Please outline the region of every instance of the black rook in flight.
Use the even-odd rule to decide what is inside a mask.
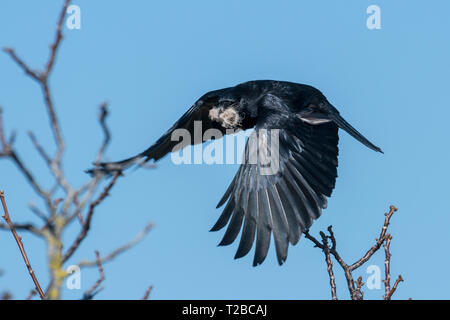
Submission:
[[[278,261],[280,265],[286,260],[289,242],[294,245],[298,242],[302,233],[310,228],[314,220],[320,216],[334,188],[337,175],[338,155],[338,128],[342,129],[366,146],[375,151],[382,152],[380,148],[370,142],[346,121],[319,90],[308,85],[280,81],[260,80],[243,83],[236,86],[206,93],[154,144],[138,155],[119,162],[101,163],[88,172],[94,174],[100,172],[110,173],[123,170],[135,164],[152,160],[156,161],[180,147],[178,141],[172,141],[171,136],[176,129],[187,129],[193,136],[194,132],[194,121],[201,121],[203,132],[212,128],[219,129],[224,135],[232,129],[255,129],[258,148],[252,148],[251,138],[247,142],[243,162],[234,178],[217,207],[227,204],[212,231],[219,230],[229,224],[220,245],[229,245],[237,238],[243,224],[241,237],[235,258],[244,257],[250,250],[257,238],[253,265],[261,264],[267,256],[272,232]],[[267,148],[275,143],[277,150],[277,168],[268,174],[264,157],[274,157],[273,151],[259,152],[254,155],[254,150]],[[277,131],[276,141],[270,131]],[[257,161],[249,161],[254,156]]]

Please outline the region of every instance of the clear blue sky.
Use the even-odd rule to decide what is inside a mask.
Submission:
[[[204,92],[255,79],[276,79],[310,84],[320,89],[348,121],[384,150],[384,155],[369,150],[344,133],[340,133],[339,177],[328,208],[311,229],[313,235],[333,224],[341,255],[351,263],[370,247],[378,235],[389,203],[400,209],[391,222],[392,277],[401,273],[405,280],[396,294],[397,298],[449,298],[447,273],[450,266],[447,244],[450,240],[448,198],[449,165],[448,99],[450,64],[449,19],[450,3],[446,1],[212,1],[95,1],[79,0],[73,2],[81,7],[82,30],[64,30],[65,38],[60,51],[51,84],[68,147],[64,159],[69,178],[78,185],[88,178],[82,172],[90,165],[102,137],[96,120],[99,104],[106,99],[110,102],[111,115],[108,120],[114,138],[107,153],[108,160],[117,160],[142,150],[152,143]],[[149,220],[157,223],[154,231],[135,248],[105,266],[105,289],[97,298],[140,299],[149,284],[154,284],[153,299],[329,299],[330,291],[323,254],[304,238],[290,250],[286,264],[279,268],[272,246],[264,264],[256,268],[251,266],[253,252],[241,260],[232,260],[238,243],[228,247],[216,247],[223,233],[207,232],[221,213],[214,208],[237,170],[237,165],[207,165],[175,166],[167,156],[155,170],[141,170],[130,173],[117,184],[111,195],[97,211],[90,234],[71,262],[93,257],[95,248],[105,253],[132,238]],[[25,135],[30,128],[48,145],[52,142],[40,90],[5,54],[0,54],[0,103],[3,107],[7,129],[17,129],[20,153],[42,180],[48,172]],[[54,36],[54,28],[62,1],[35,1],[3,0],[0,4],[0,46],[12,46],[33,68],[41,68],[48,55],[48,47]],[[0,236],[0,267],[6,274],[0,278],[0,289],[10,289],[16,298],[25,297],[33,286],[10,233],[2,232]],[[10,161],[0,161],[0,187],[6,190],[11,213],[16,221],[37,221],[27,208],[28,200],[38,200]],[[23,233],[31,261],[41,282],[46,283],[45,248],[42,241]],[[97,278],[97,269],[86,269],[82,275],[82,291],[64,290],[64,298],[78,298]],[[373,3],[381,7],[381,30],[368,30],[366,8]],[[348,298],[343,272],[335,267],[339,298]],[[380,299],[384,291],[366,289],[365,298]],[[380,251],[372,262],[383,270],[384,254]],[[66,235],[69,243],[78,229],[74,228]],[[364,267],[354,274],[367,278]]]

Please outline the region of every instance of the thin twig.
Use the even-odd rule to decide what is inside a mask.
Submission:
[[[51,164],[51,160],[50,156],[46,153],[43,147],[41,146],[36,137],[32,131],[28,131],[28,135],[34,146],[38,152],[44,160],[48,166],[49,165]]]
[[[390,286],[390,280],[391,276],[390,271],[390,260],[391,256],[390,251],[390,244],[392,237],[389,233],[385,237],[386,240],[384,245],[385,253],[385,278],[384,282],[385,286],[385,298],[387,298],[389,294],[391,289]]]
[[[60,130],[58,121],[52,101],[48,84],[48,78],[53,68],[56,57],[57,51],[63,37],[62,32],[62,28],[67,9],[71,0],[65,0],[64,4],[59,16],[57,24],[55,39],[51,46],[50,54],[46,69],[41,77],[41,82],[45,101],[47,106],[47,110],[49,114],[51,121],[51,125],[58,149],[57,154],[55,158],[55,162],[59,165],[62,155],[64,148],[64,144]]]
[[[14,132],[7,141],[4,131],[2,120],[0,113],[0,156],[10,158],[18,167],[36,193],[44,199],[48,210],[48,215],[44,213],[35,206],[30,204],[31,210],[44,221],[44,227],[39,229],[30,224],[13,224],[14,228],[41,234],[47,242],[51,278],[46,293],[51,298],[59,298],[62,280],[64,276],[62,266],[74,253],[88,234],[95,209],[106,197],[121,173],[117,173],[100,194],[97,198],[95,198],[97,190],[105,175],[96,175],[80,188],[76,189],[67,181],[63,170],[62,159],[65,148],[61,127],[58,119],[50,83],[50,77],[53,71],[57,58],[58,51],[63,39],[63,26],[66,13],[71,0],[65,0],[58,18],[54,40],[50,47],[49,56],[43,71],[36,71],[28,65],[10,48],[3,49],[21,69],[33,80],[37,82],[42,91],[45,106],[49,119],[50,128],[56,147],[55,155],[50,155],[30,130],[28,134],[34,147],[50,169],[52,175],[55,181],[53,187],[45,190],[38,182],[33,174],[25,165],[13,148]],[[110,141],[111,136],[106,123],[108,113],[106,101],[100,107],[99,123],[104,134],[104,139],[97,153],[96,161],[100,161]],[[65,227],[77,216],[81,224],[81,230],[70,247],[63,253],[62,235]],[[110,261],[139,242],[151,228],[150,224],[136,238],[115,250],[101,259],[98,254],[97,258],[100,264],[104,261]],[[53,201],[54,197],[60,196],[58,192],[61,188],[64,193],[62,204],[58,206],[60,201]],[[100,290],[97,286],[89,292],[91,297]],[[5,224],[0,224],[0,228],[7,228]],[[87,212],[83,219],[85,208]]]
[[[3,50],[5,53],[9,54],[13,61],[17,63],[24,71],[26,74],[38,82],[41,81],[41,76],[36,71],[32,71],[26,64],[23,60],[18,57],[15,52],[12,48],[5,47]]]
[[[98,268],[100,276],[99,278],[90,289],[85,292],[83,296],[83,299],[87,300],[92,299],[94,295],[98,293],[99,291],[94,292],[104,280],[105,276],[101,261],[99,252],[95,250],[96,258],[96,264]]]
[[[26,231],[30,232],[36,235],[41,237],[43,236],[41,230],[37,228],[31,223],[23,223],[25,224],[18,223],[14,223],[13,226],[15,230],[19,230]],[[10,230],[10,225],[8,224],[0,223],[0,229],[3,230]]]
[[[306,238],[313,242],[314,243],[314,247],[315,247],[319,248],[323,250],[324,248],[323,244],[320,243],[316,238],[311,235],[310,236],[309,230],[305,230],[307,231],[304,231],[305,238]]]
[[[148,300],[150,294],[153,289],[153,285],[150,285],[148,289],[146,291],[142,299],[143,300]]]
[[[140,232],[136,236],[134,239],[127,243],[115,249],[111,252],[105,256],[100,259],[103,265],[104,264],[112,260],[122,253],[128,250],[136,245],[153,229],[154,225],[153,223],[148,223],[144,229]],[[78,264],[79,267],[91,267],[96,265],[96,261],[89,261],[83,260],[85,261],[80,261]]]
[[[62,27],[67,9],[71,0],[66,0],[60,13],[59,19],[58,19],[56,32],[55,39],[52,45],[51,46],[51,50],[50,55],[45,72],[44,71],[44,76],[48,76],[48,75],[52,70],[55,60],[57,51],[59,47],[59,45],[63,37],[62,32]]]
[[[45,223],[47,223],[48,219],[48,218],[45,213],[40,210],[35,204],[34,202],[30,201],[28,206],[31,211]]]
[[[383,243],[385,239],[385,235],[390,222],[390,220],[392,216],[398,209],[392,205],[391,204],[389,213],[385,213],[385,219],[384,224],[382,228],[382,230],[378,239],[376,239],[376,244],[368,250],[364,256],[360,259],[350,266],[350,270],[352,271],[358,268],[370,259],[371,256],[380,248]]]
[[[50,48],[50,55],[44,72],[40,73],[31,70],[31,69],[21,58],[20,59],[12,48],[4,48],[4,50],[25,72],[28,75],[40,85],[44,98],[45,105],[50,119],[50,125],[55,141],[57,148],[57,152],[53,160],[51,159],[51,164],[52,171],[56,178],[61,182],[62,177],[61,160],[65,147],[60,128],[59,122],[55,110],[48,82],[49,77],[54,65],[57,51],[63,37],[62,32],[62,28],[67,8],[71,0],[65,0],[63,7],[61,11],[57,24],[55,39]],[[68,184],[62,183],[63,187],[68,187]]]
[[[355,287],[354,282],[351,271],[350,272],[349,267],[339,255],[336,249],[336,241],[331,225],[328,228],[330,235],[328,238],[332,241],[332,246],[330,249],[327,245],[327,249],[323,243],[321,243],[307,231],[304,233],[306,238],[312,241],[315,245],[315,247],[322,249],[322,251],[328,250],[335,258],[341,266],[344,271],[347,282],[347,285],[352,299],[357,299],[360,297],[355,295]],[[331,283],[331,278],[330,281]]]
[[[363,280],[362,282],[362,278],[361,276],[359,277],[358,278],[356,282],[356,289],[355,289],[357,297],[358,296],[362,298],[360,300],[364,299],[363,298],[364,292],[363,294],[362,288],[364,284]]]
[[[322,237],[322,243],[311,235],[310,235],[308,231],[304,232],[306,238],[313,242],[315,246],[321,249],[328,258],[332,254],[344,271],[350,295],[353,300],[363,300],[363,293],[361,289],[363,285],[361,276],[356,282],[356,287],[352,272],[356,269],[360,267],[372,257],[374,253],[378,251],[383,243],[387,240],[387,248],[385,245],[385,250],[387,250],[386,263],[386,279],[385,283],[386,287],[386,293],[385,298],[389,299],[395,289],[391,290],[390,289],[389,281],[390,277],[389,260],[390,262],[389,244],[391,236],[386,234],[392,215],[398,210],[391,204],[389,212],[385,214],[385,220],[378,240],[377,238],[375,245],[370,248],[362,258],[358,260],[352,265],[348,265],[341,257],[337,251],[336,246],[336,239],[331,225],[328,228],[329,236],[327,236],[322,232],[320,233]],[[333,291],[334,274],[329,272],[330,282]],[[331,265],[330,261],[326,258],[327,267],[329,270]],[[330,249],[327,239],[330,239],[332,244]],[[396,285],[402,280],[400,276],[400,280],[396,281]]]
[[[86,217],[85,222],[80,233],[79,234],[72,245],[69,248],[63,256],[62,263],[66,262],[73,254],[87,235],[89,230],[95,207],[101,203],[108,195],[109,192],[115,184],[117,180],[121,173],[116,173],[110,182],[96,200],[90,204],[89,210]]]
[[[13,141],[12,137],[8,142],[4,130],[3,119],[2,115],[3,111],[1,107],[0,109],[0,157],[7,157],[11,159],[15,163],[19,170],[26,178],[37,194],[43,198],[48,206],[52,207],[51,206],[50,194],[42,188],[35,178],[31,172],[25,165],[17,154],[13,148]]]
[[[103,176],[104,175],[94,175],[91,180],[76,191],[75,196],[73,200],[76,207],[74,211],[70,215],[67,219],[67,223],[68,222],[72,221],[76,216],[80,222],[84,220],[81,214],[81,212],[85,206],[92,197],[97,187]],[[103,157],[105,151],[110,142],[111,136],[109,129],[106,124],[106,120],[108,113],[108,105],[106,101],[100,105],[100,113],[98,119],[104,135],[104,139],[97,153],[95,164],[101,161]],[[81,201],[78,201],[78,196],[83,195],[81,194],[85,193]]]
[[[323,251],[325,255],[325,259],[327,266],[327,270],[329,275],[330,281],[331,292],[332,296],[332,300],[337,300],[336,286],[334,273],[333,272],[333,264],[331,259],[330,252],[328,245],[328,240],[326,235],[322,232],[320,232],[320,234],[322,238],[323,247]]]
[[[21,253],[27,267],[31,277],[41,298],[41,299],[45,299],[44,293],[43,292],[37,279],[27,256],[22,242],[15,229],[14,225],[11,220],[10,217],[6,204],[4,196],[4,192],[2,189],[0,192],[0,197],[2,204],[4,212],[4,215],[2,216],[5,220],[9,226]]]
[[[390,300],[392,296],[395,292],[399,283],[404,281],[404,280],[400,274],[394,284],[394,285],[389,293],[385,298],[386,300]]]

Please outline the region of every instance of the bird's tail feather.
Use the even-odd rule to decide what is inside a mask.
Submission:
[[[338,127],[344,130],[353,137],[369,148],[375,151],[383,153],[383,151],[372,143],[354,128],[343,118],[342,118],[338,112],[333,112],[329,114],[330,119],[338,125]]]

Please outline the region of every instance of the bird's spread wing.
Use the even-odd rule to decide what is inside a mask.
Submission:
[[[151,160],[157,161],[170,152],[179,150],[190,144],[195,144],[203,142],[202,138],[206,130],[211,129],[217,129],[221,131],[222,135],[226,134],[226,130],[217,121],[212,121],[209,115],[210,110],[216,105],[219,97],[211,92],[202,97],[168,130],[151,146],[141,153],[133,157],[117,162],[96,163],[96,168],[86,171],[91,174],[100,171],[110,173],[116,171],[122,171],[134,164]],[[184,129],[188,131],[192,139],[177,141],[172,140],[172,134],[178,129]],[[201,139],[194,139],[198,135]],[[199,132],[195,132],[197,126]]]
[[[270,243],[271,234],[273,234],[278,262],[281,264],[286,260],[289,242],[294,245],[298,242],[302,232],[308,229],[321,214],[321,210],[327,206],[327,196],[331,195],[337,175],[338,137],[338,128],[335,123],[329,122],[313,125],[296,118],[295,126],[291,126],[292,117],[284,117],[267,109],[259,119],[253,135],[248,139],[242,164],[218,206],[219,207],[226,203],[225,207],[217,222],[211,230],[216,231],[228,226],[220,245],[229,245],[236,239],[242,227],[241,239],[235,258],[243,257],[250,251],[256,238],[256,245],[253,265],[261,264],[266,257]],[[272,96],[272,103],[283,104],[282,100]],[[283,110],[282,106],[273,110]]]

